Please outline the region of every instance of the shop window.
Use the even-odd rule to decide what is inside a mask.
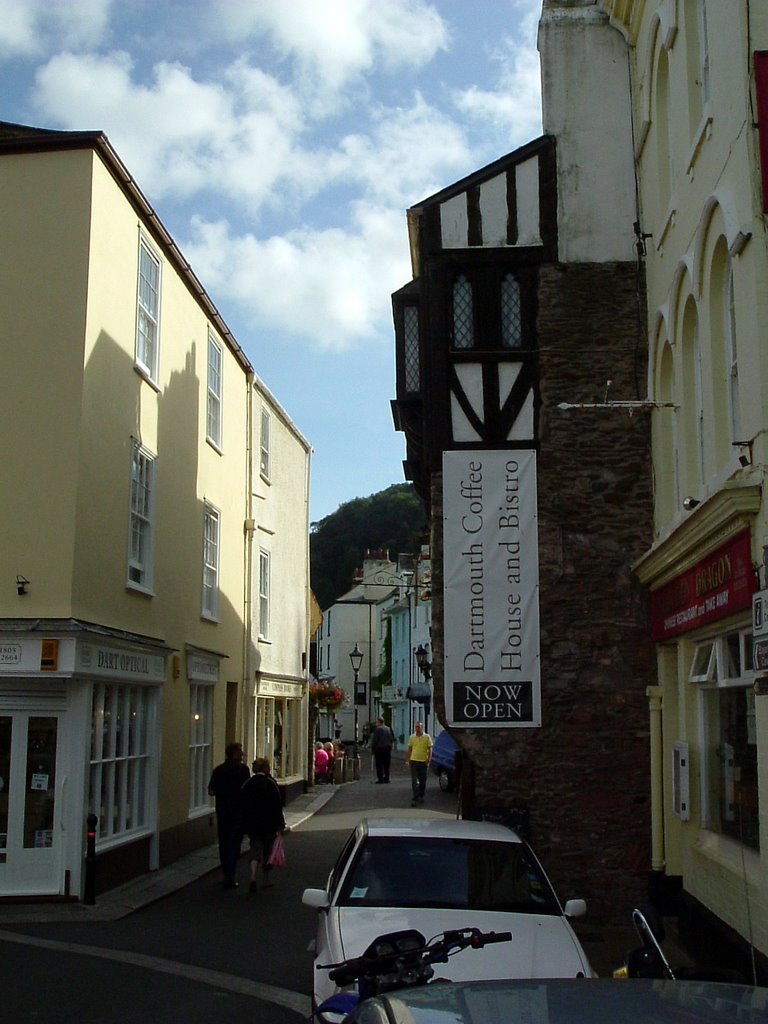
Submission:
[[[301,734],[302,736],[301,700],[289,698],[259,698],[257,717],[257,745],[269,759],[272,765],[272,775],[279,780],[302,774],[303,768]]]
[[[751,635],[748,631],[734,631],[696,647],[689,681],[699,683],[703,741],[702,758],[702,788],[703,826],[755,849],[759,848],[759,817],[757,771],[757,747],[755,723],[755,698],[750,657]]]
[[[201,809],[209,810],[208,785],[212,769],[212,736],[213,686],[209,684],[190,684],[190,736],[189,759],[189,804],[190,812]]]
[[[116,684],[96,683],[93,690],[92,710],[89,808],[98,818],[98,837],[103,840],[111,839],[146,828],[148,824],[148,794],[150,790],[150,745],[149,726],[156,692],[145,687]]]

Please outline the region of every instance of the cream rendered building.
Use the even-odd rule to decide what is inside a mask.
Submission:
[[[0,307],[5,325],[2,420],[0,602],[0,895],[82,896],[86,885],[83,867],[88,816],[96,834],[96,887],[102,889],[216,839],[207,782],[229,739],[247,739],[249,756],[257,752],[250,615],[260,615],[246,564],[262,510],[252,507],[261,408],[286,421],[174,243],[103,134],[50,132],[0,124]],[[298,456],[279,454],[282,484],[292,500],[300,494],[299,514],[283,523],[284,533],[300,530],[288,569],[305,615],[293,619],[289,676],[300,687],[307,643],[306,492],[308,476],[307,444],[301,438]]]
[[[649,397],[654,403],[655,541],[635,569],[651,592],[653,638],[657,645],[659,685],[649,690],[653,771],[653,867],[661,892],[680,887],[683,935],[726,937],[749,965],[751,943],[764,978],[768,954],[768,698],[753,659],[752,601],[754,589],[768,586],[763,561],[768,538],[764,485],[768,450],[768,263],[766,225],[768,168],[760,165],[759,150],[768,138],[768,5],[747,0],[604,0],[599,4],[626,41],[634,95],[634,140],[639,196],[637,243],[646,268],[649,341]]]
[[[271,758],[274,776],[289,797],[303,791],[305,779],[312,777],[307,758],[307,694],[309,637],[311,632],[312,597],[309,585],[310,471],[312,449],[282,407],[258,379],[254,384],[255,455],[251,491],[251,508],[246,530],[252,612],[246,671],[247,747]]]

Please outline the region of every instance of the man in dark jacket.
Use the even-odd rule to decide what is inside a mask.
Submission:
[[[267,878],[272,866],[268,862],[277,834],[287,830],[282,807],[282,801],[279,787],[271,775],[271,766],[268,758],[258,758],[252,763],[253,774],[240,790],[240,803],[244,832],[249,836],[251,853],[250,868],[250,891],[254,893],[257,889],[258,867],[261,863],[264,877],[263,887],[267,887],[271,884]]]
[[[220,860],[224,875],[224,888],[236,888],[235,873],[243,833],[240,823],[239,795],[242,786],[250,777],[249,769],[243,763],[243,748],[239,742],[232,742],[225,747],[225,761],[213,769],[208,786],[208,794],[215,797],[215,810],[217,821],[218,840]]]
[[[377,784],[390,783],[391,754],[394,742],[394,736],[390,727],[385,725],[383,717],[378,717],[376,723],[371,744],[377,775]]]

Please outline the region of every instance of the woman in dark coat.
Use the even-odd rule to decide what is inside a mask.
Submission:
[[[258,865],[262,864],[263,878],[263,887],[269,887],[268,874],[271,870],[268,860],[277,834],[284,833],[287,829],[283,813],[281,794],[277,784],[271,775],[271,765],[267,758],[256,758],[252,768],[253,774],[244,784],[240,792],[240,800],[243,830],[250,838],[250,892],[257,891]]]

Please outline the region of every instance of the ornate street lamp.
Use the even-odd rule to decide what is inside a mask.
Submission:
[[[360,703],[365,704],[365,683],[359,684],[359,672],[364,656],[360,650],[356,641],[354,648],[349,655],[354,675],[353,695],[354,703],[354,731],[353,754],[354,759],[358,757],[358,707]],[[360,701],[358,692],[361,685],[363,700]]]
[[[424,677],[424,681],[428,684],[431,677],[431,670],[432,666],[429,660],[428,652],[422,643],[414,652],[418,667]],[[425,731],[429,732],[429,715],[431,707],[431,699],[429,695],[420,700],[424,707],[424,713],[425,721],[424,725]]]

